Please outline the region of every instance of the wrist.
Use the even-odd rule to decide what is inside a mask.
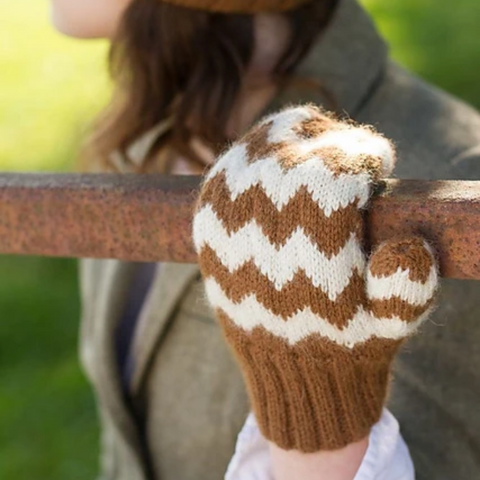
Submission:
[[[300,478],[303,480],[320,480],[326,478],[330,480],[352,480],[355,476],[362,462],[368,447],[369,440],[368,436],[337,450],[327,451],[323,451],[312,453],[304,453],[294,450],[284,450],[272,443],[269,443],[270,455],[274,480],[290,480],[293,478]]]

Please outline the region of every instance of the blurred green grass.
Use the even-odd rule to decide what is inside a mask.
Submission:
[[[70,261],[5,257],[0,260],[0,310],[2,320],[0,324],[0,363],[2,371],[0,389],[0,478],[7,480],[56,479],[76,479],[95,478],[98,439],[93,400],[88,387],[79,370],[76,352],[78,317],[77,285],[75,279],[75,264]]]
[[[94,478],[97,470],[98,435],[95,410],[92,394],[79,368],[77,357],[77,340],[79,309],[76,273],[76,264],[73,260],[11,257],[3,256],[0,260],[0,361],[1,368],[0,399],[0,478],[7,480],[29,480],[37,478],[70,480]],[[49,25],[47,2],[35,0],[10,1],[0,0],[0,170],[71,170],[88,123],[107,98],[108,84],[104,66],[107,46],[105,42],[80,42],[67,39],[54,32]]]
[[[80,42],[60,36],[49,26],[48,2],[35,0],[23,0],[19,2],[0,0],[0,169],[5,170],[52,170],[67,169],[72,166],[87,125],[92,116],[105,102],[108,86],[104,59],[107,46],[105,42]]]
[[[77,358],[77,338],[79,309],[75,261],[69,260],[9,257],[0,257],[0,361],[2,376],[0,387],[0,479],[12,480],[40,478],[70,480],[94,478],[97,466],[98,434],[92,395],[79,369]],[[104,68],[105,42],[79,42],[61,37],[49,27],[47,3],[36,0],[0,1],[0,170],[71,170],[88,122],[106,101],[109,87]],[[477,32],[480,16],[480,3],[476,0],[458,0],[454,3],[429,0],[362,0],[376,19],[381,30],[391,43],[393,56],[420,75],[480,107],[480,69],[480,51]]]
[[[480,43],[478,33],[480,21],[480,3],[476,0],[458,0],[454,2],[440,2],[436,0],[360,0],[372,14],[380,30],[391,45],[392,56],[401,63],[422,77],[474,105],[480,108],[480,71],[478,67],[480,60]]]

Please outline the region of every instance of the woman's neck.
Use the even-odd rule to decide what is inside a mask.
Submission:
[[[277,88],[274,77],[275,68],[285,52],[290,40],[291,32],[288,20],[282,14],[257,14],[254,19],[254,49],[250,63],[245,73],[240,91],[227,128],[228,136],[234,138],[248,127],[266,107],[277,93]]]
[[[259,14],[254,19],[254,41],[255,47],[248,67],[242,80],[242,84],[226,128],[226,135],[233,140],[243,133],[262,113],[276,95],[278,89],[274,77],[274,69],[284,54],[289,43],[291,34],[289,24],[285,17],[279,14]],[[199,138],[193,138],[190,146],[202,160],[202,163],[194,162],[181,156],[177,156],[169,173],[178,174],[201,174],[204,166],[214,163],[214,153],[208,149]]]

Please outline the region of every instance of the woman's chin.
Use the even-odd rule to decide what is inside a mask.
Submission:
[[[71,22],[66,21],[60,16],[52,12],[51,15],[51,23],[55,30],[64,35],[72,38],[83,39],[102,38],[102,35],[95,34],[89,29],[83,29],[76,25]]]
[[[50,21],[53,27],[61,34],[74,38],[83,39],[110,38],[112,28],[108,27],[115,22],[103,21],[99,16],[91,15],[82,15],[83,12],[79,9],[70,11],[66,11],[54,3],[51,7],[50,12]]]

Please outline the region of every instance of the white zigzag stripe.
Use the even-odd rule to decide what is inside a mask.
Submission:
[[[369,269],[367,273],[367,293],[370,298],[375,299],[385,300],[395,296],[399,297],[412,305],[423,305],[433,297],[438,285],[438,274],[436,268],[432,266],[427,281],[423,283],[409,279],[409,269],[402,270],[400,266],[394,274],[384,277],[379,277],[373,276]]]
[[[260,124],[265,124],[272,121],[272,125],[269,132],[268,138],[271,143],[289,143],[298,147],[302,154],[323,147],[334,147],[344,151],[347,156],[369,155],[378,157],[382,159],[382,175],[388,175],[392,172],[395,162],[395,154],[388,140],[379,135],[375,135],[367,129],[361,128],[353,128],[328,131],[311,140],[306,141],[298,137],[293,128],[312,117],[312,112],[308,109],[300,107],[269,116]]]
[[[292,345],[313,334],[318,334],[336,343],[350,348],[373,337],[388,339],[399,339],[407,336],[414,332],[427,316],[429,312],[424,313],[417,321],[408,323],[397,317],[389,318],[375,318],[361,307],[345,327],[341,329],[319,316],[314,314],[309,307],[297,312],[287,320],[274,314],[260,303],[253,294],[247,296],[238,304],[231,301],[213,278],[208,278],[205,282],[206,293],[213,306],[224,311],[229,318],[238,326],[249,332],[255,327],[262,326],[271,333],[286,340]]]
[[[314,156],[305,162],[287,170],[283,169],[278,163],[275,157],[267,157],[248,165],[247,160],[246,145],[240,144],[233,147],[223,156],[218,161],[207,175],[206,182],[220,173],[225,172],[227,185],[231,193],[231,199],[234,200],[240,195],[255,185],[261,185],[265,192],[280,211],[288,203],[302,186],[306,186],[313,199],[324,212],[327,217],[333,212],[348,205],[358,199],[360,209],[367,203],[370,191],[370,181],[367,172],[355,175],[341,174],[336,177],[323,163],[319,157]]]
[[[353,157],[353,162],[357,161],[357,156],[364,155],[382,158],[382,175],[387,175],[391,173],[394,167],[395,161],[395,155],[389,143],[384,137],[378,136],[374,136],[371,132],[357,128],[353,128],[348,130],[334,130],[323,135],[311,141],[298,143],[298,147],[301,152],[306,153],[323,148],[334,147],[342,151],[349,157]]]
[[[265,124],[271,121],[273,122],[268,134],[268,140],[272,143],[282,143],[284,142],[297,143],[300,139],[293,129],[295,126],[299,126],[303,122],[312,118],[312,112],[307,109],[300,107],[279,113],[275,113],[265,119],[261,124]]]
[[[365,259],[360,245],[354,232],[338,254],[329,258],[321,251],[316,246],[300,226],[295,230],[283,246],[278,247],[271,243],[255,220],[251,221],[234,233],[229,234],[210,205],[206,205],[196,214],[193,224],[193,239],[198,253],[205,244],[213,249],[224,266],[232,273],[251,259],[262,274],[266,276],[275,286],[279,290],[294,277],[295,273],[302,269],[315,287],[320,287],[333,302],[349,283],[352,274],[355,269],[362,273],[365,268]]]

